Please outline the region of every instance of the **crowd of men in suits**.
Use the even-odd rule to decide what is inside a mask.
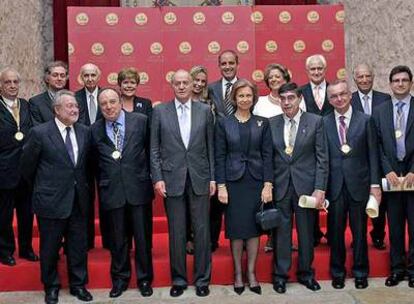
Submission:
[[[45,288],[45,303],[57,303],[60,285],[57,269],[59,251],[63,247],[67,258],[70,293],[84,302],[94,299],[85,287],[88,282],[87,265],[87,250],[94,247],[94,204],[96,186],[99,195],[100,215],[106,236],[103,245],[111,251],[110,273],[112,281],[111,297],[118,297],[126,290],[131,279],[130,241],[133,236],[137,286],[143,296],[151,296],[153,279],[151,206],[155,193],[164,198],[169,230],[170,269],[172,285],[170,296],[179,297],[188,286],[186,263],[186,227],[189,212],[194,239],[194,282],[197,296],[208,296],[211,273],[211,253],[217,249],[224,207],[217,201],[214,162],[214,122],[233,114],[232,105],[227,98],[232,85],[237,81],[238,57],[234,51],[226,50],[219,55],[218,64],[222,78],[208,86],[209,97],[216,109],[215,116],[207,104],[191,101],[192,80],[188,71],[177,70],[171,80],[174,99],[154,107],[152,117],[123,111],[121,95],[113,88],[99,88],[100,69],[89,62],[79,72],[85,87],[75,93],[67,90],[68,69],[65,63],[57,61],[46,65],[44,76],[47,90],[27,101],[18,97],[21,77],[15,69],[7,67],[0,74],[0,263],[11,266],[17,265],[13,255],[16,248],[13,229],[13,211],[17,210],[19,257],[35,262],[39,260],[32,247],[33,212],[37,216],[40,238],[41,280]],[[385,216],[387,212],[389,229],[391,272],[385,284],[393,287],[408,276],[410,287],[414,287],[414,243],[410,241],[408,253],[405,249],[405,228],[407,222],[410,240],[414,239],[414,194],[410,192],[381,193],[381,178],[385,177],[390,184],[412,186],[414,182],[414,99],[410,93],[413,81],[411,70],[406,66],[395,66],[389,74],[390,95],[373,90],[374,72],[368,64],[355,66],[353,77],[358,90],[351,94],[349,84],[340,79],[328,84],[325,78],[327,64],[323,55],[313,55],[306,60],[306,67],[309,83],[300,88],[294,83],[283,84],[279,91],[283,114],[270,119],[273,146],[274,200],[288,224],[273,231],[274,256],[273,271],[273,289],[284,294],[291,264],[292,214],[296,216],[299,256],[298,281],[313,291],[320,289],[312,267],[314,246],[325,236],[331,248],[330,269],[333,288],[344,288],[346,272],[345,232],[348,217],[352,233],[353,259],[352,273],[356,288],[367,288],[369,269],[365,206],[371,194],[380,203],[380,216],[374,220],[371,235],[373,245],[380,250],[385,248]],[[321,233],[318,223],[319,211],[298,207],[298,198],[302,195],[313,195],[321,208],[326,198],[330,201],[327,234]],[[300,110],[299,103],[304,100],[307,112]],[[295,138],[291,146],[287,135]]]

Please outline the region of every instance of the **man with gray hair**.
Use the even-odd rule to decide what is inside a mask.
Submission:
[[[55,115],[54,119],[33,128],[23,148],[22,162],[22,173],[26,180],[33,182],[33,211],[37,216],[39,227],[40,247],[41,280],[44,285],[46,303],[57,303],[60,285],[57,269],[58,252],[63,238],[65,237],[70,293],[83,301],[92,301],[92,295],[84,288],[88,281],[87,268],[87,239],[86,234],[88,205],[90,192],[88,184],[88,174],[87,166],[90,148],[90,132],[88,127],[77,123],[79,115],[78,105],[72,91],[62,90],[55,94],[52,106]]]

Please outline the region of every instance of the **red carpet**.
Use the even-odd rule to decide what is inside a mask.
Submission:
[[[17,259],[17,266],[10,267],[0,264],[0,291],[42,290],[43,288],[40,282],[40,263],[33,263],[25,260]],[[155,276],[154,286],[158,287],[170,285],[167,228],[165,217],[154,217],[154,240],[153,257]],[[109,252],[101,248],[100,237],[96,237],[97,248],[90,251],[88,264],[89,268],[89,288],[110,288],[109,265],[110,261]],[[220,247],[213,255],[212,284],[228,285],[233,283],[232,261],[230,254],[229,242],[221,234]],[[389,272],[388,243],[387,250],[379,251],[375,249],[369,244],[370,276],[375,277],[385,277]],[[323,280],[330,279],[329,272],[329,247],[325,244],[316,247],[314,265],[317,279]],[[257,275],[260,282],[271,282],[272,262],[272,253],[264,254],[263,248],[267,237],[262,237],[261,246],[257,264]],[[64,286],[67,286],[65,257],[62,256],[59,266],[60,276]],[[350,247],[350,232],[347,230],[347,241],[348,255],[347,264],[348,274],[350,274],[352,255]],[[295,272],[297,261],[297,251],[293,256],[293,265],[290,275],[290,280],[295,280]],[[190,283],[193,260],[189,255],[187,263]],[[38,253],[38,233],[35,226],[34,248]],[[321,226],[325,226],[326,218],[322,215]],[[130,286],[136,286],[134,273]]]

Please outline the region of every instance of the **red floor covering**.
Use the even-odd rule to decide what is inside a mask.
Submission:
[[[0,291],[42,290],[42,286],[40,282],[40,263],[29,262],[25,260],[17,259],[17,266],[10,267],[0,264]],[[168,286],[170,284],[169,267],[167,225],[164,217],[155,217],[154,222],[154,238],[153,259],[155,276],[154,287]],[[111,288],[109,273],[110,257],[108,251],[101,248],[100,237],[96,237],[97,248],[90,251],[88,263],[89,271],[89,288]],[[220,248],[213,254],[212,279],[212,284],[228,285],[233,283],[232,262],[230,252],[229,243],[221,233]],[[381,251],[374,249],[369,242],[370,276],[375,277],[383,277],[388,275],[389,269],[389,247],[387,243],[387,250]],[[315,249],[314,267],[317,279],[322,280],[329,279],[329,249],[326,244],[322,244]],[[267,237],[262,237],[260,252],[257,263],[257,277],[260,282],[271,282],[272,262],[272,254],[262,251]],[[64,255],[59,262],[59,271],[63,286],[67,286],[66,267]],[[347,231],[347,245],[348,257],[346,265],[348,270],[348,274],[351,274],[352,251],[350,247],[351,238],[350,231]],[[295,281],[295,272],[297,261],[297,252],[293,252],[293,266],[290,273],[290,279]],[[194,258],[190,255],[187,260],[189,280],[191,284],[191,272]],[[38,253],[38,234],[35,226],[34,233],[34,248]],[[133,274],[130,287],[135,286],[135,274]],[[322,216],[321,226],[325,226],[326,219]]]

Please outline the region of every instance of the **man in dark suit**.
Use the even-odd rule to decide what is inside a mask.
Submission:
[[[101,208],[107,212],[110,227],[111,273],[113,287],[110,293],[110,297],[119,297],[127,288],[131,275],[131,267],[129,255],[130,251],[128,247],[128,229],[130,228],[134,237],[135,249],[135,263],[137,278],[137,284],[142,295],[146,297],[151,296],[153,292],[151,286],[153,278],[153,271],[151,249],[147,231],[149,226],[148,222],[153,218],[148,218],[146,209],[152,204],[153,192],[149,166],[149,148],[148,119],[145,115],[136,113],[129,113],[122,110],[122,103],[117,92],[112,89],[104,89],[99,93],[98,100],[104,118],[97,121],[91,128],[93,149],[98,160],[97,173],[97,179]]]
[[[373,114],[377,127],[380,146],[380,156],[382,172],[390,185],[397,186],[403,184],[409,187],[414,184],[414,98],[410,93],[413,83],[413,76],[411,70],[406,66],[396,66],[391,70],[389,78],[392,95],[391,100],[384,103],[375,109]],[[385,286],[396,286],[408,273],[410,287],[414,288],[414,242],[409,242],[408,252],[405,251],[405,236],[406,224],[408,224],[408,232],[410,241],[414,239],[414,192],[389,192],[383,194],[387,202],[387,216],[389,227],[391,274],[386,280]]]
[[[374,121],[371,117],[359,111],[354,110],[351,106],[351,94],[347,82],[342,79],[329,84],[327,91],[329,101],[335,110],[324,118],[324,125],[328,144],[329,156],[329,176],[327,196],[330,200],[328,220],[328,228],[330,240],[330,270],[332,278],[332,286],[337,289],[344,289],[346,273],[345,262],[346,258],[345,235],[348,213],[353,240],[353,262],[352,270],[355,281],[355,287],[362,290],[368,286],[367,278],[369,271],[367,240],[367,220],[365,208],[371,193],[380,204],[381,200],[379,160],[378,143]]]
[[[303,208],[298,205],[298,200],[301,195],[311,195],[316,199],[316,207],[320,208],[324,205],[328,173],[328,158],[326,142],[323,126],[322,117],[306,112],[302,112],[299,107],[301,97],[300,90],[295,83],[289,83],[281,86],[279,92],[283,114],[274,117],[269,120],[271,126],[274,156],[274,200],[281,213],[285,223],[273,231],[274,256],[273,269],[273,287],[276,292],[282,293],[286,292],[286,283],[291,265],[292,245],[292,214],[295,214],[298,237],[298,251],[299,257],[297,273],[298,281],[309,289],[315,291],[320,289],[320,285],[314,278],[314,271],[312,267],[314,252],[313,241],[314,209]]]
[[[66,85],[68,77],[68,69],[67,64],[61,61],[55,61],[48,64],[45,69],[44,74],[44,80],[47,87],[46,91],[31,98],[29,100],[30,111],[33,125],[35,126],[40,124],[54,119],[54,112],[52,106],[52,102],[56,93],[60,90],[64,89]]]
[[[218,117],[225,117],[231,115],[235,111],[233,104],[231,103],[230,96],[232,86],[237,80],[237,74],[239,62],[238,56],[236,52],[232,50],[225,50],[218,56],[218,65],[222,78],[208,85],[208,95],[214,104]],[[210,200],[210,227],[211,245],[213,253],[219,246],[218,242],[221,230],[222,218],[225,206],[218,201],[217,195],[213,195]]]
[[[363,63],[356,66],[353,73],[354,81],[357,86],[358,90],[352,93],[352,99],[351,103],[353,110],[361,111],[368,115],[372,115],[373,110],[386,101],[390,99],[390,95],[371,89],[373,88],[374,74],[372,68],[367,64]],[[373,226],[370,232],[371,237],[374,247],[380,250],[385,249],[384,239],[385,235],[385,226],[386,222],[385,219],[386,203],[384,200],[380,205],[378,217],[371,220]]]
[[[170,258],[172,285],[170,296],[175,297],[182,295],[188,284],[186,269],[186,213],[189,209],[195,245],[194,256],[194,282],[197,296],[207,296],[209,292],[209,285],[211,273],[211,253],[209,243],[209,195],[215,194],[213,136],[214,130],[212,113],[208,105],[191,101],[192,87],[192,80],[190,74],[183,70],[178,70],[174,75],[171,82],[175,95],[175,99],[167,103],[156,106],[153,113],[151,132],[151,170],[154,187],[157,193],[165,198],[165,206],[168,220],[169,230]]]
[[[18,72],[12,68],[9,67],[4,69],[0,72],[0,145],[0,263],[13,267],[16,263],[13,254],[16,249],[13,228],[13,210],[16,209],[18,224],[18,233],[19,257],[32,261],[38,261],[38,256],[33,252],[32,241],[33,217],[31,206],[31,193],[27,184],[21,177],[19,169],[22,148],[31,125],[29,106],[26,100],[18,98],[20,81],[20,76]]]
[[[32,128],[30,135],[24,146],[21,163],[23,176],[29,181],[33,181],[33,208],[39,223],[41,279],[45,287],[45,303],[57,303],[60,285],[57,269],[58,252],[60,248],[63,237],[65,237],[70,293],[83,301],[92,301],[92,296],[85,287],[88,281],[87,268],[87,239],[86,234],[89,194],[87,162],[90,155],[90,132],[86,126],[76,123],[79,115],[77,102],[72,91],[62,90],[56,94],[52,105],[55,113],[55,119]]]

